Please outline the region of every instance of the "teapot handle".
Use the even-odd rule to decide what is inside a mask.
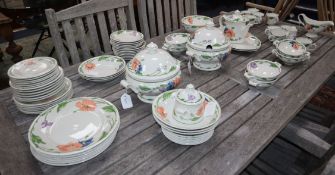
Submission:
[[[306,26],[306,24],[303,19],[303,14],[299,14],[297,18],[298,18],[299,23],[304,26],[305,24]]]

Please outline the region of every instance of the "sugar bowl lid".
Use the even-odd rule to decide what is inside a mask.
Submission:
[[[226,40],[224,33],[218,28],[217,28],[212,25],[207,25],[209,26],[203,27],[195,31],[194,35],[188,44],[193,48],[198,50],[209,51],[218,51],[225,50],[230,44],[228,40]]]
[[[127,65],[127,71],[128,75],[137,80],[145,82],[152,82],[163,81],[172,77],[176,75],[180,70],[180,61],[171,56],[168,52],[162,49],[159,49],[155,43],[151,42],[151,43],[147,45],[146,49],[143,50],[138,53],[134,57]]]
[[[243,22],[247,22],[248,20],[247,18],[243,16],[239,10],[237,10],[232,13],[224,14],[223,17],[225,21],[233,22],[236,23]]]
[[[204,98],[204,97],[199,91],[195,89],[194,85],[190,84],[188,84],[185,89],[180,89],[177,94],[176,97],[177,101],[179,101],[181,103],[189,105],[197,105],[203,102]]]

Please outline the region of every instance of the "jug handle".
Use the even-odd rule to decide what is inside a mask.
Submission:
[[[305,20],[300,19],[303,18],[303,14],[299,14],[297,18],[298,18],[299,23],[304,26],[305,25],[307,24],[303,21]]]
[[[223,19],[223,15],[222,14],[219,18],[219,23],[220,27],[223,26],[222,19]]]

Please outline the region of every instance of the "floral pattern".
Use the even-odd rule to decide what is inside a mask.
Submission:
[[[76,106],[79,110],[84,112],[93,111],[96,109],[96,104],[93,100],[85,99],[86,100],[78,101],[76,104]]]
[[[300,44],[296,42],[292,41],[291,43],[292,47],[296,50],[300,49]]]
[[[160,117],[164,119],[165,118],[167,117],[167,114],[164,108],[160,106],[159,105],[156,109],[156,111],[160,116]]]
[[[226,37],[230,38],[234,38],[235,37],[235,33],[234,30],[226,28],[225,27],[224,33]]]
[[[197,116],[203,116],[205,110],[208,104],[208,101],[207,100],[203,102],[199,108],[196,113]]]
[[[307,24],[303,27],[308,31],[312,29],[312,25],[308,24]]]
[[[189,24],[193,24],[193,18],[192,17],[188,17],[187,20]]]
[[[25,66],[29,66],[35,64],[36,63],[33,59],[30,59],[26,60],[24,64]]]
[[[57,147],[59,151],[64,153],[66,152],[70,152],[79,150],[83,147],[90,145],[92,142],[93,144],[93,138],[90,138],[90,139],[82,141],[76,142],[71,142],[67,144],[58,145]]]
[[[89,71],[95,69],[96,67],[97,66],[93,63],[89,63],[85,64],[85,69]]]
[[[136,58],[135,58],[132,60],[131,67],[135,72],[137,74],[141,74],[142,72],[142,66],[140,61]]]

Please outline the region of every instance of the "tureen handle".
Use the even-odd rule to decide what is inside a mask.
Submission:
[[[278,40],[276,40],[272,43],[277,47],[279,46],[277,45],[281,42]]]
[[[282,65],[280,63],[276,62],[273,63],[276,64],[280,69]]]
[[[129,88],[133,90],[131,91],[134,91],[137,95],[139,92],[136,88],[132,88],[132,86],[125,80],[121,80],[120,85],[127,89],[129,89]]]

